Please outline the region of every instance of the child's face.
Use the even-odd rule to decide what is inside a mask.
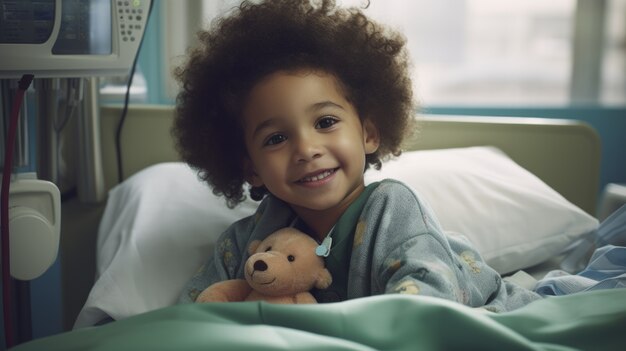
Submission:
[[[255,186],[265,185],[270,192],[293,206],[311,210],[323,211],[349,204],[364,190],[363,175],[365,164],[365,155],[376,151],[379,144],[378,132],[371,121],[361,122],[353,105],[347,101],[334,76],[318,71],[287,72],[279,71],[268,76],[255,85],[251,91],[243,111],[245,142],[249,157],[244,164],[249,182]]]

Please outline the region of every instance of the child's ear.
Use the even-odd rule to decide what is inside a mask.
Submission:
[[[371,154],[377,151],[380,144],[380,135],[378,129],[374,123],[369,119],[365,119],[363,123],[363,133],[365,150],[366,154]]]
[[[264,185],[263,181],[255,171],[254,167],[251,160],[247,157],[245,157],[243,161],[244,177],[245,179],[251,186],[256,187],[260,187]]]

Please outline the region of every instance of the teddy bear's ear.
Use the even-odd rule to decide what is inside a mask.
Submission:
[[[248,248],[248,252],[250,255],[254,254],[261,243],[263,241],[259,240],[253,240],[250,244]]]
[[[332,281],[332,277],[330,273],[327,269],[322,269],[318,274],[317,281],[316,279],[315,287],[318,289],[325,289],[329,287],[331,285]]]

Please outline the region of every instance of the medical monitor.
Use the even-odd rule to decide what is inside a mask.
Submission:
[[[34,74],[36,78],[100,76],[128,74],[145,29],[151,0],[0,0],[0,78],[18,78],[27,73]]]

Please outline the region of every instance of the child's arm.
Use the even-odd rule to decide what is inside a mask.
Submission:
[[[400,247],[388,252],[385,262],[379,269],[378,275],[384,288],[384,293],[400,293],[433,296],[468,304],[473,293],[470,282],[471,278],[466,276],[463,272],[469,269],[464,264],[455,259],[455,255],[450,253],[449,249],[437,239],[437,234],[425,233],[413,237]],[[490,282],[496,289],[495,280]]]
[[[395,259],[401,263],[392,268],[383,268],[380,275],[388,277],[385,287],[385,293],[404,293],[424,295],[439,297],[458,302],[471,307],[479,307],[488,306],[491,311],[498,312],[508,311],[521,307],[534,300],[541,298],[537,294],[529,290],[504,281],[494,269],[487,265],[477,251],[472,248],[469,244],[453,237],[447,237],[448,245],[442,244],[436,238],[438,234],[427,234],[415,238],[414,242],[403,247],[401,251],[391,252],[387,259],[388,262]]]
[[[403,293],[433,296],[455,301],[472,306],[481,306],[487,304],[504,290],[501,278],[492,268],[486,265],[478,253],[468,243],[446,236],[430,208],[410,189],[404,184],[392,180],[381,183],[372,195],[362,214],[366,229],[359,241],[356,237],[355,242],[361,242],[360,247],[355,248],[351,265],[351,271],[360,265],[366,267],[370,265],[371,272],[356,272],[353,276],[372,276],[372,281],[370,285],[363,284],[363,294]]]
[[[239,247],[237,240],[238,231],[240,231],[241,226],[231,225],[218,239],[212,252],[208,252],[209,259],[194,275],[186,285],[179,298],[179,303],[187,303],[194,302],[202,291],[216,282],[235,279],[244,258],[242,257],[245,249]]]

